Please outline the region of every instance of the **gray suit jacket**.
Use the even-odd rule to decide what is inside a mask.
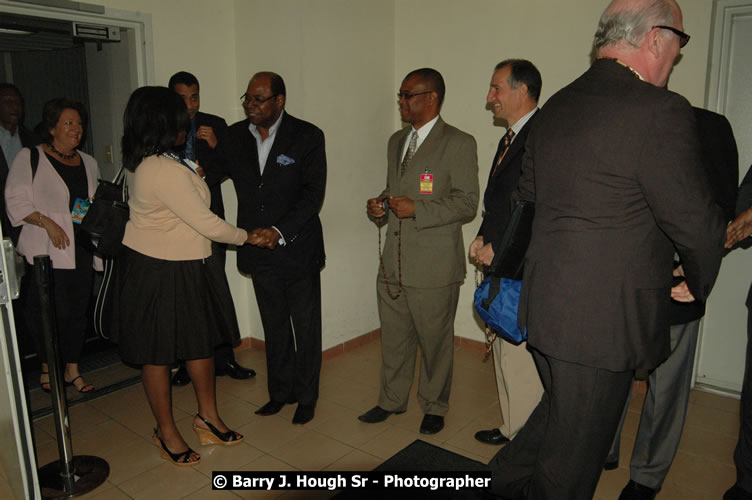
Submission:
[[[716,205],[701,160],[693,111],[686,99],[642,81],[613,60],[602,59],[595,61],[586,73],[552,97],[539,114],[529,136],[520,185],[521,197],[537,200],[532,239],[526,257],[519,321],[528,328],[530,345],[548,356],[574,363],[616,371],[656,367],[669,354],[669,324],[671,273],[674,251],[679,253],[692,294],[700,301],[706,300],[720,267],[726,223],[720,208]]]
[[[390,283],[396,283],[398,278],[398,243],[401,254],[402,281],[405,286],[424,288],[441,287],[464,280],[466,269],[465,250],[461,227],[476,216],[479,197],[479,190],[476,142],[472,136],[448,125],[440,117],[429,134],[414,155],[404,175],[400,175],[402,149],[410,134],[411,128],[406,127],[392,135],[388,142],[387,161],[387,186],[381,196],[407,196],[415,201],[415,217],[403,219],[400,238],[399,219],[390,210],[386,218],[388,223],[386,240],[383,252],[385,270]],[[420,193],[420,177],[423,173],[433,175],[432,193]]]

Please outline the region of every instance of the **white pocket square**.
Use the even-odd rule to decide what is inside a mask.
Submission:
[[[284,166],[294,164],[295,160],[283,154],[282,154],[277,157],[277,164]]]

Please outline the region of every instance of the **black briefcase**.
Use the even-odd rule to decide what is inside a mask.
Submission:
[[[525,254],[531,238],[533,220],[535,212],[535,202],[523,200],[515,200],[513,202],[512,214],[501,241],[498,247],[499,251],[495,254],[491,265],[486,274],[521,281]]]

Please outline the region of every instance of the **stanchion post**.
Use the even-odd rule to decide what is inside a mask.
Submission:
[[[103,483],[109,474],[109,464],[99,457],[83,455],[73,456],[70,423],[62,368],[59,356],[52,277],[52,267],[50,258],[46,255],[34,256],[35,278],[40,295],[41,313],[41,326],[45,344],[59,454],[59,460],[51,462],[40,469],[38,474],[42,496],[46,499],[67,498],[80,495],[92,490]]]
[[[63,380],[63,372],[59,358],[58,334],[54,314],[55,303],[52,288],[52,269],[50,257],[46,255],[34,256],[34,265],[35,277],[40,295],[41,313],[41,323],[46,352],[51,389],[55,426],[58,439],[58,445],[61,469],[61,476],[66,486],[66,491],[72,491],[75,471],[73,464],[73,457],[68,409]]]

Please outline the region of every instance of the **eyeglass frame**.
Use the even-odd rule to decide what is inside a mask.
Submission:
[[[245,104],[248,100],[249,101],[260,106],[272,99],[280,95],[281,94],[273,94],[265,98],[261,98],[258,96],[249,96],[246,92],[240,96],[241,103]]]
[[[680,41],[680,48],[685,47],[688,43],[691,37],[690,35],[676,28],[670,26],[664,25],[656,25],[651,28],[652,30],[656,28],[669,30],[679,37]]]
[[[397,93],[398,101],[403,98],[407,101],[411,99],[416,96],[427,94],[434,92],[433,90],[428,90],[430,91],[426,91],[417,93],[399,92]]]

